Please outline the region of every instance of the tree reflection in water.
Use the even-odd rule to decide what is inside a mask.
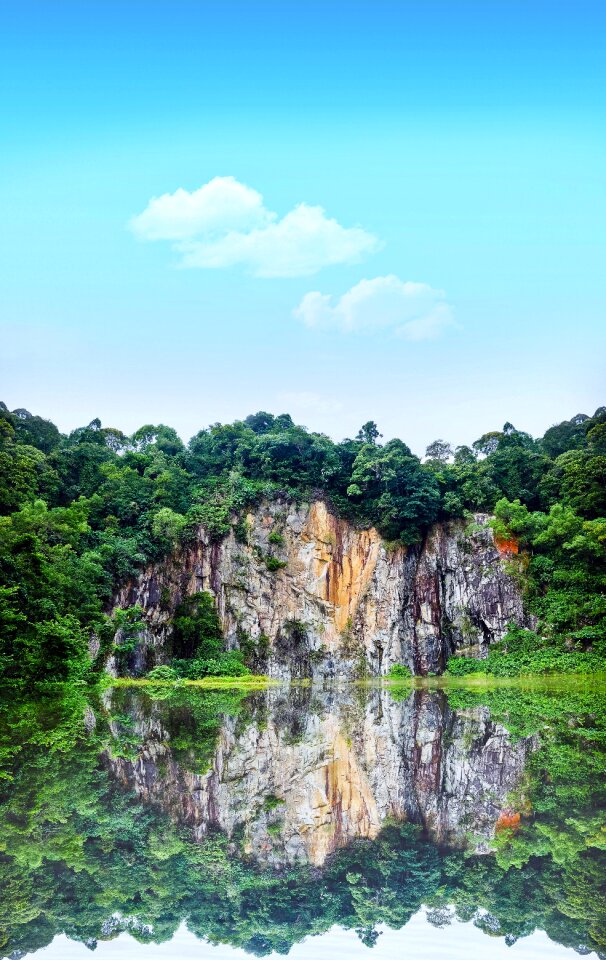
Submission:
[[[60,932],[91,945],[125,929],[142,942],[168,941],[183,921],[196,936],[241,947],[255,955],[284,952],[304,937],[339,926],[356,931],[362,943],[372,947],[380,924],[400,929],[423,904],[437,928],[458,917],[510,942],[539,929],[564,946],[606,952],[604,790],[604,692],[570,689],[495,689],[480,693],[413,691],[394,697],[388,690],[295,688],[254,694],[158,689],[155,694],[115,689],[92,699],[76,689],[38,703],[5,704],[1,714],[3,774],[0,836],[2,900],[0,956],[36,951]]]

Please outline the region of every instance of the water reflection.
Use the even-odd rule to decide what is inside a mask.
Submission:
[[[224,718],[207,771],[197,770],[183,751],[184,736],[196,737],[194,727],[167,702],[149,700],[132,691],[111,693],[106,704],[109,713],[127,718],[126,728],[137,745],[129,757],[114,754],[111,743],[106,755],[110,773],[145,802],[158,804],[175,822],[192,828],[192,836],[199,840],[214,826],[231,838],[238,832],[241,852],[274,867],[297,862],[322,866],[328,856],[357,838],[374,839],[389,818],[421,825],[436,843],[486,849],[498,826],[517,817],[507,798],[520,784],[525,761],[537,738],[525,737],[514,743],[504,726],[491,720],[486,706],[455,712],[442,692],[417,691],[398,703],[387,690],[375,690],[356,698],[355,692],[329,692],[300,689],[288,694],[272,691],[247,702],[247,717]],[[125,727],[124,721],[110,721],[111,732],[121,741]]]
[[[509,943],[540,929],[559,943],[581,952],[605,950],[606,933],[604,848],[604,696],[600,690],[493,690],[481,694],[419,690],[397,696],[386,690],[350,688],[344,690],[272,689],[264,693],[109,690],[95,700],[77,689],[44,703],[6,704],[0,713],[3,768],[0,844],[1,885],[0,956],[19,957],[39,949],[61,932],[92,947],[125,931],[141,942],[168,942],[184,921],[191,934],[261,955],[287,951],[305,937],[338,927],[357,932],[360,948],[376,945],[381,928],[402,929],[424,904],[440,950],[449,942],[442,931],[456,918]]]

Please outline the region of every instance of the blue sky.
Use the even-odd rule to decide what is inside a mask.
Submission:
[[[373,417],[387,437],[399,434],[419,453],[438,436],[463,444],[508,420],[537,434],[556,421],[605,403],[606,292],[603,285],[606,259],[606,8],[602,3],[480,0],[284,2],[163,0],[7,0],[0,15],[0,323],[0,399],[50,416],[65,430],[97,417],[130,432],[144,422],[167,422],[186,438],[202,426],[263,409],[291,412],[296,420],[340,439]]]

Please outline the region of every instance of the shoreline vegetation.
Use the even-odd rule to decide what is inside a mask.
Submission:
[[[508,423],[467,446],[453,447],[443,439],[430,443],[422,460],[399,438],[383,443],[377,424],[368,420],[353,439],[338,441],[295,424],[288,414],[277,416],[262,411],[230,424],[215,424],[200,431],[185,445],[171,426],[146,424],[129,436],[96,420],[63,436],[53,423],[22,408],[11,411],[0,403],[0,683],[30,689],[47,682],[98,682],[111,656],[119,674],[128,675],[143,625],[139,608],[112,609],[117,590],[149,564],[160,562],[195,539],[201,526],[216,544],[229,533],[243,537],[247,511],[263,500],[277,497],[299,503],[321,498],[335,514],[360,529],[374,527],[386,543],[410,547],[421,543],[433,523],[460,519],[473,526],[473,513],[490,513],[495,541],[503,547],[508,571],[518,581],[534,630],[513,626],[482,662],[462,656],[451,657],[445,668],[449,675],[487,674],[504,677],[525,673],[592,673],[606,669],[606,406],[551,427],[538,439]],[[170,662],[151,669],[148,680],[222,683],[266,674],[270,650],[269,637],[243,637],[238,650],[227,650],[213,595],[203,592],[183,599],[170,623]],[[269,552],[267,568],[278,575],[283,561]],[[92,663],[88,651],[93,638],[97,653]]]
[[[221,676],[206,677],[199,679],[178,678],[171,680],[156,680],[146,677],[138,678],[124,677],[104,679],[99,686],[104,689],[131,687],[148,687],[177,689],[185,687],[206,690],[215,690],[231,688],[250,690],[282,686],[282,681],[267,677],[268,676],[251,674],[239,677]]]
[[[395,677],[388,675],[358,679],[336,678],[328,682],[324,680],[316,683],[310,679],[295,679],[283,680],[262,675],[252,674],[240,677],[216,676],[194,680],[183,678],[168,680],[154,680],[147,677],[111,677],[105,674],[97,684],[89,685],[82,681],[75,684],[91,691],[118,688],[131,688],[138,689],[161,688],[178,690],[183,688],[213,691],[225,689],[238,689],[250,691],[278,688],[284,689],[316,687],[326,689],[341,689],[351,687],[445,690],[463,688],[485,689],[489,688],[542,689],[606,688],[606,667],[599,673],[521,673],[514,676],[497,676],[484,672],[476,672],[466,675],[453,675],[446,673],[440,675]],[[47,683],[44,688],[47,692],[59,691],[66,686],[60,683]]]

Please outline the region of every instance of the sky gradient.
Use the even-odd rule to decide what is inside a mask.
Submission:
[[[129,433],[144,422],[168,422],[185,438],[207,424],[245,416],[259,409],[290,412],[297,421],[341,439],[374,418],[386,437],[400,435],[419,455],[436,436],[466,444],[507,420],[538,435],[552,423],[606,403],[606,233],[606,8],[603,3],[530,0],[315,2],[112,0],[7,0],[0,14],[0,323],[0,400],[50,417],[65,431],[97,417]],[[163,220],[136,220],[165,194]],[[174,226],[176,192],[188,219]],[[195,193],[218,178],[222,193],[212,195]]]

